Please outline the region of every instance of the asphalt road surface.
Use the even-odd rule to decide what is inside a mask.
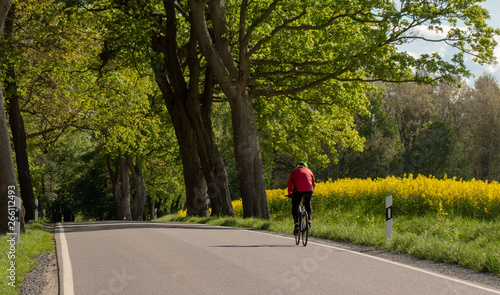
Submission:
[[[472,283],[383,259],[327,245],[311,242],[306,247],[296,246],[293,238],[244,229],[193,224],[144,222],[88,222],[59,224],[56,228],[56,243],[60,276],[60,295],[78,294],[102,295],[107,294],[309,294],[467,294],[500,294],[500,290]]]

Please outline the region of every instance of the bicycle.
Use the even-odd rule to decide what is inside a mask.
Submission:
[[[310,232],[310,225],[308,221],[309,220],[307,210],[306,212],[305,207],[303,204],[302,199],[299,204],[299,233],[295,236],[294,234],[295,238],[296,245],[299,245],[300,241],[300,237],[302,236],[302,240],[303,246],[307,245],[309,230]],[[289,199],[293,197],[290,195],[286,195]]]
[[[296,245],[299,245],[300,241],[300,237],[302,236],[302,243],[304,247],[307,245],[308,240],[308,236],[310,228],[309,226],[310,226],[308,222],[308,214],[306,211],[302,201],[299,204],[299,232],[296,236],[295,234],[295,239]]]

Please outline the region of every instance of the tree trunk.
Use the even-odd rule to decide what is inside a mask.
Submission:
[[[118,207],[118,203],[120,196],[120,175],[118,172],[119,170],[118,161],[114,161],[114,163],[112,163],[111,155],[110,157],[108,154],[107,159],[107,166],[110,177],[110,179],[112,184],[113,198],[114,196],[116,206]],[[117,209],[117,219],[119,215],[119,211],[117,207]]]
[[[10,143],[10,139],[5,110],[3,92],[0,83],[0,163],[2,163],[0,169],[0,235],[9,232],[8,223],[8,205],[9,197],[8,192],[9,186],[15,186],[17,189],[17,181],[12,152]],[[3,36],[3,26],[12,2],[11,0],[0,0],[0,36]]]
[[[187,210],[187,216],[206,216],[206,201],[207,185],[201,170],[201,165],[195,136],[180,100],[172,98],[170,94],[170,87],[166,77],[162,70],[155,70],[156,80],[160,88],[176,134],[183,167],[183,173],[186,192],[186,201],[185,205]]]
[[[133,180],[134,180],[135,188],[134,198],[131,206],[131,210],[132,220],[142,220],[142,218],[147,197],[147,190],[143,176],[142,169],[138,166],[140,164],[134,165],[133,160],[128,154],[126,158],[128,163],[130,171],[131,171]]]
[[[156,52],[163,54],[164,60],[163,67],[155,69],[156,79],[161,91],[175,129],[183,162],[184,175],[186,183],[186,205],[188,210],[187,214],[205,215],[207,187],[212,207],[212,214],[219,215],[234,215],[230,197],[225,168],[217,148],[211,124],[211,102],[213,94],[213,76],[205,77],[207,86],[203,96],[199,95],[200,70],[196,40],[193,33],[189,41],[187,58],[189,69],[189,84],[186,80],[183,69],[181,51],[177,46],[177,31],[175,7],[172,2],[164,1],[164,6],[167,18],[166,23],[158,23],[165,30],[153,36],[152,45]],[[201,106],[200,97],[205,101],[210,101]],[[203,107],[203,119],[201,108]]]
[[[17,94],[17,87],[16,82],[8,82],[6,91],[10,94],[8,99],[9,119],[15,151],[18,175],[19,179],[21,197],[26,211],[26,221],[35,219],[35,212],[36,208],[35,203],[35,199],[30,172],[28,155],[27,151],[26,136],[23,120],[19,108],[19,98]],[[7,77],[15,79],[14,68],[9,68]]]
[[[232,122],[234,142],[234,148],[237,172],[239,184],[242,195],[242,200],[244,217],[257,217],[266,219],[270,219],[269,209],[266,195],[264,173],[260,147],[258,140],[258,134],[255,116],[251,99],[247,97],[242,97],[235,99],[230,99],[230,103],[232,112]]]
[[[193,129],[196,136],[198,153],[204,178],[206,179],[208,191],[208,195],[210,199],[212,211],[212,215],[218,216],[221,215],[225,215],[234,216],[234,211],[232,207],[227,178],[227,174],[219,152],[214,139],[213,130],[209,129],[210,127],[204,125],[199,116],[199,113],[191,113],[192,109],[187,110],[195,125]]]
[[[197,140],[198,150],[204,176],[206,180],[208,188],[208,197],[209,195],[213,216],[234,216],[235,214],[232,206],[225,166],[220,155],[219,150],[216,144],[211,119],[213,92],[213,76],[208,68],[205,78],[205,87],[203,95],[199,96],[196,91],[196,97],[189,98],[185,106],[186,112],[190,118],[191,125],[195,131]],[[197,99],[201,97],[201,102]]]
[[[129,172],[128,165],[126,159],[122,157],[117,157],[114,161],[114,169],[113,167],[111,158],[108,155],[107,162],[108,170],[110,174],[111,178],[117,213],[117,220],[132,220],[130,206],[130,195]]]
[[[118,160],[119,162],[120,186],[120,197],[117,204],[118,212],[118,219],[122,220],[132,220],[130,204],[130,185],[129,170],[126,158],[120,156]]]
[[[6,19],[10,8],[13,2],[13,0],[0,0],[0,36],[2,36],[4,23]]]
[[[152,40],[152,46],[155,51],[163,55],[163,65],[154,68],[156,81],[162,93],[165,105],[166,105],[175,131],[183,166],[183,171],[186,193],[186,203],[187,215],[191,215],[206,216],[206,203],[207,185],[202,173],[200,160],[196,140],[196,136],[191,126],[185,111],[183,104],[187,96],[187,84],[184,78],[183,69],[181,63],[180,51],[177,47],[177,32],[176,13],[174,3],[169,1],[163,1],[166,17],[166,22],[159,21],[158,26],[161,32],[153,35]]]
[[[183,166],[183,170],[186,192],[186,203],[187,215],[204,216],[206,215],[206,209],[207,184],[202,171],[202,167],[199,156],[198,147],[196,141],[196,136],[190,124],[180,100],[176,100],[174,103],[167,103],[169,112],[175,131],[179,146]]]
[[[35,198],[30,173],[25,131],[23,119],[20,112],[18,89],[15,70],[13,66],[9,66],[7,70],[6,89],[6,99],[8,102],[9,116],[9,120],[15,151],[21,198],[26,211],[25,217],[27,221],[35,219],[35,212],[36,208],[35,203]],[[15,13],[16,13],[15,6],[13,4],[8,15],[9,16],[5,23],[5,35],[7,39],[12,40],[13,29]]]
[[[225,15],[224,1],[208,1],[212,30],[208,28],[206,15],[206,1],[188,0],[191,11],[191,24],[196,35],[197,40],[210,68],[213,72],[216,79],[231,104],[233,133],[235,149],[235,157],[239,184],[243,203],[244,217],[256,217],[269,219],[270,217],[265,188],[265,183],[263,171],[263,166],[258,139],[257,125],[253,108],[253,101],[247,90],[249,84],[250,62],[247,50],[248,44],[244,44],[243,35],[245,23],[240,24],[240,51],[238,63],[233,57],[230,50],[230,41],[227,37],[228,33]]]
[[[17,187],[17,180],[11,147],[8,127],[7,123],[2,89],[0,84],[0,164],[1,162],[0,172],[0,235],[10,231],[8,227],[8,215],[9,195],[8,193],[9,189],[16,188],[15,191],[18,192]]]

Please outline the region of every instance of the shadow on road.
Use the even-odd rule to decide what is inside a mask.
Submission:
[[[220,245],[218,246],[212,246],[210,247],[221,248],[279,248],[298,247],[295,245]]]
[[[65,233],[80,232],[105,231],[108,230],[137,229],[165,228],[172,229],[187,229],[220,230],[238,230],[238,228],[222,227],[206,225],[202,224],[198,225],[193,224],[177,223],[152,222],[148,221],[97,221],[93,222],[69,222],[61,223]]]

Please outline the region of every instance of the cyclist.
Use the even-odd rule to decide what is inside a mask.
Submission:
[[[304,199],[304,207],[308,214],[308,224],[310,227],[311,219],[311,200],[312,196],[315,186],[315,178],[311,170],[310,170],[305,162],[298,162],[296,168],[292,172],[287,183],[288,190],[288,194],[292,199],[292,213],[295,225],[294,228],[294,235],[298,235],[299,229],[299,223],[298,225],[299,217],[298,208],[303,197]]]

